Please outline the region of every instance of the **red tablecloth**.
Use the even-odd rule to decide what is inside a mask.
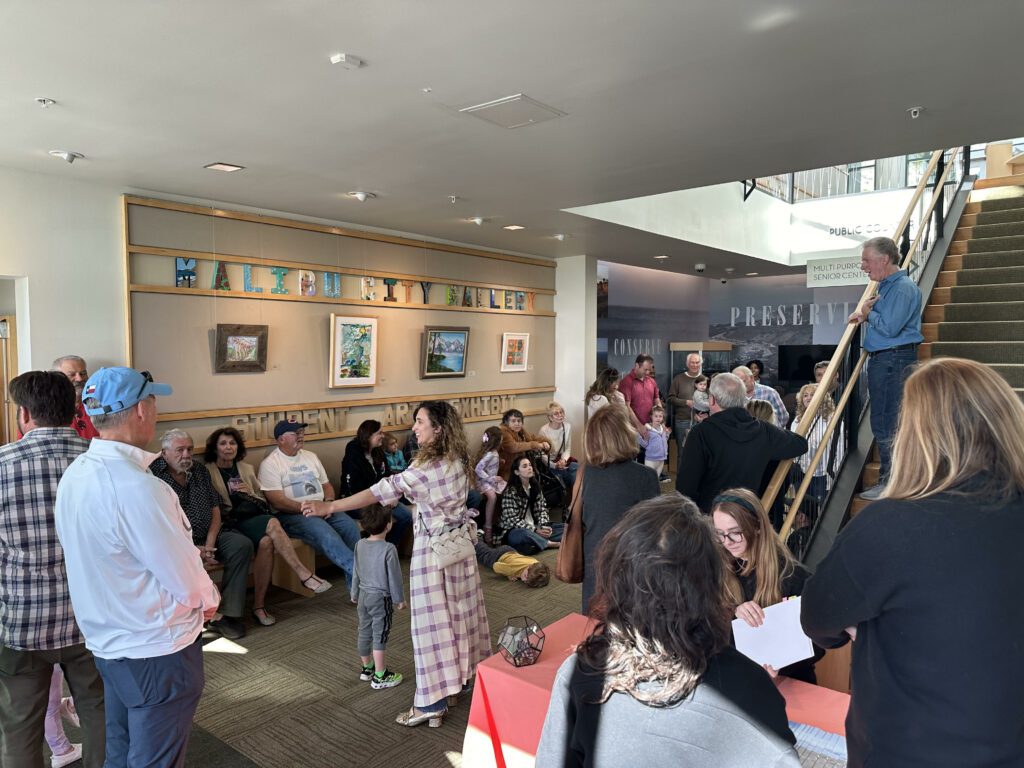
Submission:
[[[479,665],[463,749],[463,764],[472,767],[519,768],[532,767],[549,703],[551,690],[557,670],[579,642],[590,633],[592,622],[581,614],[570,614],[544,629],[546,638],[543,653],[536,664],[517,669],[497,654]],[[849,704],[849,695],[783,677],[779,683],[779,690],[786,699],[788,719],[845,736],[844,722]]]

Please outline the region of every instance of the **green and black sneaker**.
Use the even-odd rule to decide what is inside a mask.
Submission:
[[[386,669],[381,672],[376,672],[373,676],[371,682],[371,687],[376,690],[384,689],[394,687],[400,684],[404,677],[399,673],[392,672]]]
[[[375,666],[371,663],[370,665],[361,667],[361,672],[359,678],[362,682],[371,681],[374,675],[375,670]]]

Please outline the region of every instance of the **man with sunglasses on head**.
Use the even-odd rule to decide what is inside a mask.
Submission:
[[[205,683],[200,639],[204,621],[213,616],[219,604],[219,593],[211,581],[192,542],[189,521],[171,488],[147,470],[157,455],[145,450],[155,437],[157,409],[155,397],[172,394],[170,385],[155,383],[149,373],[120,367],[100,369],[86,381],[82,401],[100,435],[66,470],[57,489],[56,526],[67,564],[68,583],[75,616],[105,684],[106,766],[183,766],[193,716]]]

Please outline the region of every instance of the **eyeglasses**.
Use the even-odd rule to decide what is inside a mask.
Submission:
[[[728,532],[717,530],[714,532],[723,543],[727,540],[732,543],[739,543],[744,540],[744,536],[742,532],[738,530],[730,531]]]

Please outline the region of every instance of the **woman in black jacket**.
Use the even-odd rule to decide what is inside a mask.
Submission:
[[[373,420],[365,420],[359,425],[355,437],[347,444],[341,467],[340,496],[351,496],[371,487],[384,477],[390,474],[382,446],[385,434],[379,421]],[[393,527],[386,539],[397,546],[402,540],[407,530],[412,526],[412,516],[410,510],[400,502],[392,510]],[[361,510],[348,513],[357,520],[361,517]]]
[[[1007,768],[1024,764],[1024,675],[1021,543],[1024,538],[1024,406],[1004,379],[983,364],[954,358],[938,358],[922,364],[905,382],[889,482],[882,498],[859,512],[841,533],[804,588],[801,619],[806,634],[825,647],[838,647],[853,638],[850,707],[846,725],[849,766],[918,766],[932,768]]]

